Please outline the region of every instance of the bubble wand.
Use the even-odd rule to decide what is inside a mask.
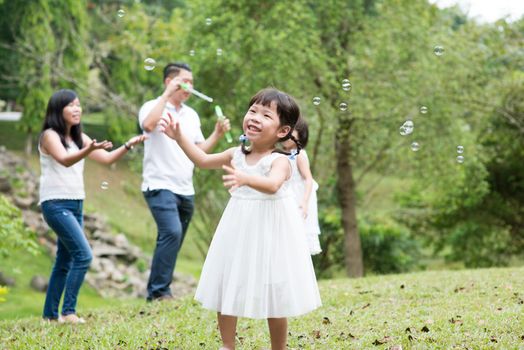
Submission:
[[[225,118],[219,105],[215,105],[215,112],[217,116],[219,121],[223,121]],[[231,135],[230,131],[226,131],[225,136],[228,143],[232,143],[233,140]]]
[[[192,88],[189,84],[185,83],[180,83],[180,85],[183,89],[200,98],[208,102],[213,102],[213,98],[210,97]]]

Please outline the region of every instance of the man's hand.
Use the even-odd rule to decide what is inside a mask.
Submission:
[[[163,95],[164,97],[168,98],[175,92],[181,88],[180,83],[181,85],[182,81],[178,76],[170,80],[165,89]]]

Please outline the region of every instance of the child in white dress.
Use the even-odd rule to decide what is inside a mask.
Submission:
[[[309,312],[321,306],[321,302],[315,275],[304,232],[304,223],[287,183],[291,175],[291,166],[288,156],[276,150],[275,145],[292,137],[292,132],[300,114],[299,107],[291,96],[275,89],[270,88],[259,91],[252,99],[243,121],[244,137],[249,140],[250,146],[233,147],[221,153],[206,154],[185,137],[177,122],[172,118],[160,120],[159,127],[170,137],[174,139],[197,167],[224,169],[223,182],[232,194],[216,230],[205,261],[195,297],[207,309],[217,311],[218,322],[224,349],[234,349],[237,317],[245,317],[268,320],[272,349],[285,349],[287,341],[287,317],[296,316]]]
[[[309,133],[307,124],[304,118],[300,117],[292,133],[295,139],[297,140],[301,150],[294,158],[291,163],[293,169],[291,178],[289,182],[293,193],[301,211],[305,221],[306,233],[308,244],[311,255],[319,254],[322,250],[321,249],[319,240],[320,230],[318,219],[317,204],[317,198],[316,193],[318,185],[312,176],[307,155],[305,148],[307,146]],[[281,143],[285,151],[292,153],[296,152],[297,144],[290,139]]]

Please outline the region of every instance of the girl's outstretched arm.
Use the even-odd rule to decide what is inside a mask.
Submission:
[[[305,189],[303,197],[301,201],[300,206],[304,218],[307,217],[309,200],[311,194],[313,183],[313,179],[312,174],[310,168],[309,161],[305,152],[300,152],[297,157],[297,167],[301,176],[305,183]]]
[[[129,149],[135,145],[144,141],[147,136],[145,135],[137,135],[128,140],[125,144],[118,148],[114,150],[109,152],[105,149],[99,149],[94,151],[89,154],[89,158],[103,164],[111,164],[120,159]],[[83,135],[84,144],[88,144],[92,142],[92,141],[88,135],[84,134]]]
[[[277,192],[285,181],[289,178],[291,171],[289,160],[285,157],[280,157],[273,161],[270,172],[268,176],[250,175],[238,170],[231,166],[225,165],[223,167],[227,174],[222,176],[224,185],[231,190],[233,190],[241,186],[248,186],[258,191],[269,194],[273,194]]]
[[[223,165],[230,164],[235,148],[231,148],[219,153],[209,154],[205,153],[202,149],[189,140],[183,133],[178,122],[173,120],[172,116],[168,114],[169,119],[162,118],[158,124],[162,132],[163,132],[169,137],[175,140],[192,162],[199,168],[212,169],[220,169]]]
[[[66,167],[70,167],[96,150],[110,149],[112,147],[112,143],[108,141],[97,142],[96,140],[86,139],[83,140],[84,147],[78,151],[73,153],[68,153],[67,151],[61,142],[60,137],[53,129],[46,129],[41,136],[40,144],[42,151],[50,155],[60,164]]]

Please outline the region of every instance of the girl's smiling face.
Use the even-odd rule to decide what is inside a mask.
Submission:
[[[290,126],[280,126],[280,120],[275,102],[271,102],[270,106],[266,106],[256,103],[251,106],[245,116],[243,122],[243,129],[246,136],[252,144],[261,143],[265,143],[273,145],[281,138],[288,134]]]

